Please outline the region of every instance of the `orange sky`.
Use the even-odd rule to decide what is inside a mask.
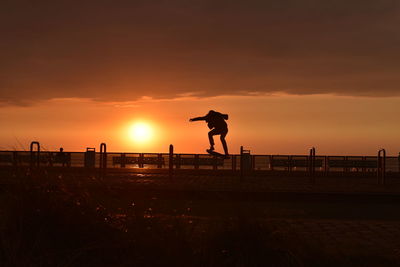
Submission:
[[[56,149],[62,145],[66,150],[84,151],[86,147],[98,147],[100,142],[107,142],[109,151],[166,152],[170,143],[174,144],[177,152],[200,153],[208,147],[206,123],[188,123],[189,117],[205,115],[210,108],[230,115],[227,140],[232,153],[237,153],[241,144],[256,154],[304,154],[313,145],[319,154],[364,154],[375,155],[378,148],[385,147],[390,155],[396,155],[400,149],[399,127],[400,85],[400,1],[348,0],[323,1],[319,0],[250,0],[242,1],[220,0],[84,1],[59,0],[55,1],[30,1],[22,0],[0,2],[0,149],[26,149],[32,140],[39,140],[46,149]],[[137,121],[147,121],[153,128],[154,138],[147,143],[134,142],[129,136],[130,126]],[[222,149],[217,141],[217,151]]]
[[[204,122],[187,122],[190,117],[204,115],[211,109],[229,114],[229,132],[227,138],[231,153],[238,153],[241,144],[256,154],[305,154],[309,147],[315,146],[320,154],[352,155],[357,154],[374,155],[379,148],[386,148],[389,154],[396,155],[400,150],[400,127],[398,122],[400,101],[400,97],[386,98],[346,97],[327,95],[301,96],[279,95],[268,96],[223,96],[203,99],[185,98],[163,101],[147,99],[134,102],[97,102],[85,99],[58,99],[41,102],[36,105],[23,107],[13,106],[0,107],[0,123],[3,129],[0,134],[0,149],[27,149],[30,140],[39,140],[45,149],[52,150],[62,146],[69,151],[83,151],[87,147],[98,147],[101,142],[107,142],[109,151],[134,152],[166,152],[170,143],[175,145],[175,151],[182,153],[203,153],[208,146],[207,134],[208,128]],[[136,121],[146,121],[153,127],[153,137],[149,142],[141,144],[132,140],[128,128]],[[223,151],[216,137],[217,150]]]

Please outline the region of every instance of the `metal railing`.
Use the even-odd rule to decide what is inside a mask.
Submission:
[[[308,155],[251,155],[249,150],[244,150],[242,146],[240,155],[231,155],[229,159],[220,158],[207,154],[186,154],[174,153],[174,147],[170,144],[169,153],[125,153],[107,152],[107,147],[105,143],[100,144],[100,152],[96,152],[94,148],[88,148],[86,152],[65,152],[63,165],[57,159],[58,151],[41,151],[39,142],[35,141],[30,144],[30,151],[0,151],[0,166],[8,166],[21,167],[25,166],[36,167],[59,167],[63,166],[72,167],[98,168],[101,175],[105,174],[107,170],[116,169],[168,169],[171,179],[175,169],[210,170],[220,170],[239,171],[242,178],[249,172],[255,173],[260,172],[284,172],[309,174],[311,182],[315,182],[315,176],[329,175],[333,173],[357,173],[363,175],[369,175],[376,174],[377,182],[381,184],[385,183],[387,173],[400,173],[400,155],[395,157],[387,157],[385,149],[380,149],[376,156],[328,156],[316,155],[316,148],[311,148]]]

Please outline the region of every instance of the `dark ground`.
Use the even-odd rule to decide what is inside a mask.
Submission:
[[[3,266],[237,266],[398,266],[400,262],[400,215],[398,208],[400,201],[397,181],[388,181],[388,185],[376,185],[374,179],[319,178],[316,184],[310,184],[308,179],[299,177],[249,177],[244,181],[239,181],[238,177],[178,176],[173,181],[162,175],[151,175],[111,176],[101,179],[89,174],[42,173],[31,174],[2,172],[1,177],[0,210],[1,214],[0,259]]]

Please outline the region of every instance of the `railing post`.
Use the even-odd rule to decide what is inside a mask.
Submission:
[[[273,159],[273,155],[269,155],[270,169],[270,171],[273,171],[274,169]]]
[[[324,172],[325,176],[328,176],[328,156],[324,156]]]
[[[310,150],[309,161],[309,170],[310,180],[311,182],[315,182],[315,149],[313,146]]]
[[[120,166],[121,168],[125,168],[126,166],[126,154],[124,153],[122,153],[120,158],[121,162],[120,160]]]
[[[199,169],[199,156],[200,155],[196,154],[194,156],[194,169],[197,170]]]
[[[377,184],[380,184],[380,180],[381,164],[381,150],[378,150],[377,159]]]
[[[399,151],[398,160],[398,171],[400,175],[400,153]]]
[[[172,144],[170,144],[169,149],[169,178],[172,179],[173,175],[174,158],[174,149]]]
[[[100,146],[100,163],[99,165],[101,169],[106,168],[107,166],[107,158],[106,145],[105,143],[101,143]]]
[[[378,184],[385,184],[386,176],[386,153],[385,149],[380,149],[378,152],[378,157],[377,176],[377,180]]]
[[[101,143],[100,146],[100,158],[99,169],[100,175],[101,177],[105,177],[107,168],[107,154],[106,143]]]
[[[141,153],[139,155],[139,161],[138,162],[139,168],[144,168],[144,155],[145,154]]]
[[[383,184],[387,183],[386,182],[386,152],[384,148],[383,150],[383,165],[382,172],[383,170],[382,176]]]
[[[157,163],[157,168],[162,168],[162,160],[163,158],[161,153],[159,154],[158,155],[158,160],[157,158],[158,165]]]
[[[366,171],[365,165],[366,161],[366,157],[364,155],[362,158],[363,164],[361,169],[363,174],[364,176]]]
[[[40,167],[40,143],[37,141],[32,141],[30,145],[30,164],[31,168],[35,166],[35,162],[37,167]],[[35,153],[33,149],[34,149],[34,145],[36,145],[37,150],[36,163],[35,160]]]
[[[244,168],[243,164],[244,166],[243,161],[243,146],[241,146],[240,149],[240,180],[243,180],[244,169],[243,166]]]

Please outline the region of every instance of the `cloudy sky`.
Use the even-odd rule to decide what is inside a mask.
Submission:
[[[170,114],[170,127],[164,125],[163,137],[172,131],[172,127],[183,127],[178,122],[200,112],[205,114],[209,109],[223,108],[223,112],[237,115],[230,133],[233,144],[248,144],[260,152],[291,152],[289,144],[297,152],[317,141],[324,152],[347,153],[330,147],[328,139],[292,140],[277,138],[284,129],[296,137],[303,133],[310,117],[303,115],[300,122],[285,114],[306,114],[314,102],[319,104],[312,110],[325,118],[313,122],[318,130],[328,118],[333,118],[329,133],[352,145],[350,153],[374,153],[378,145],[388,145],[395,153],[400,144],[393,136],[398,135],[398,111],[400,91],[400,1],[347,0],[323,1],[318,0],[208,1],[100,1],[31,1],[5,0],[0,3],[0,121],[4,126],[2,148],[16,143],[15,139],[47,138],[49,148],[63,142],[76,149],[85,145],[76,137],[75,142],[64,130],[40,132],[26,120],[51,129],[57,120],[57,113],[70,115],[63,119],[74,121],[76,129],[84,129],[96,116],[88,111],[88,106],[106,110],[116,124],[123,125],[122,116],[128,121],[139,119],[139,115],[152,121],[155,126],[163,124],[156,119]],[[280,127],[258,130],[240,115],[246,112],[259,123],[274,125],[273,121],[284,120],[283,125],[296,125],[291,128]],[[93,130],[84,141],[101,139],[103,133]],[[272,143],[257,141],[268,135],[277,137],[271,150]],[[207,142],[196,147],[188,147],[185,141],[182,146],[195,152],[202,151]],[[358,130],[365,139],[361,142],[352,134]],[[75,114],[88,117],[87,121],[72,119]],[[185,136],[192,138],[191,128],[185,129]],[[346,116],[345,124],[335,118]],[[115,134],[107,137],[116,144]],[[41,112],[48,114],[46,118],[36,115]],[[166,144],[161,144],[150,149],[157,150]],[[276,105],[273,110],[267,108],[272,102]],[[325,110],[326,106],[343,111]],[[116,149],[125,149],[121,141]],[[53,110],[55,101],[59,109]]]

